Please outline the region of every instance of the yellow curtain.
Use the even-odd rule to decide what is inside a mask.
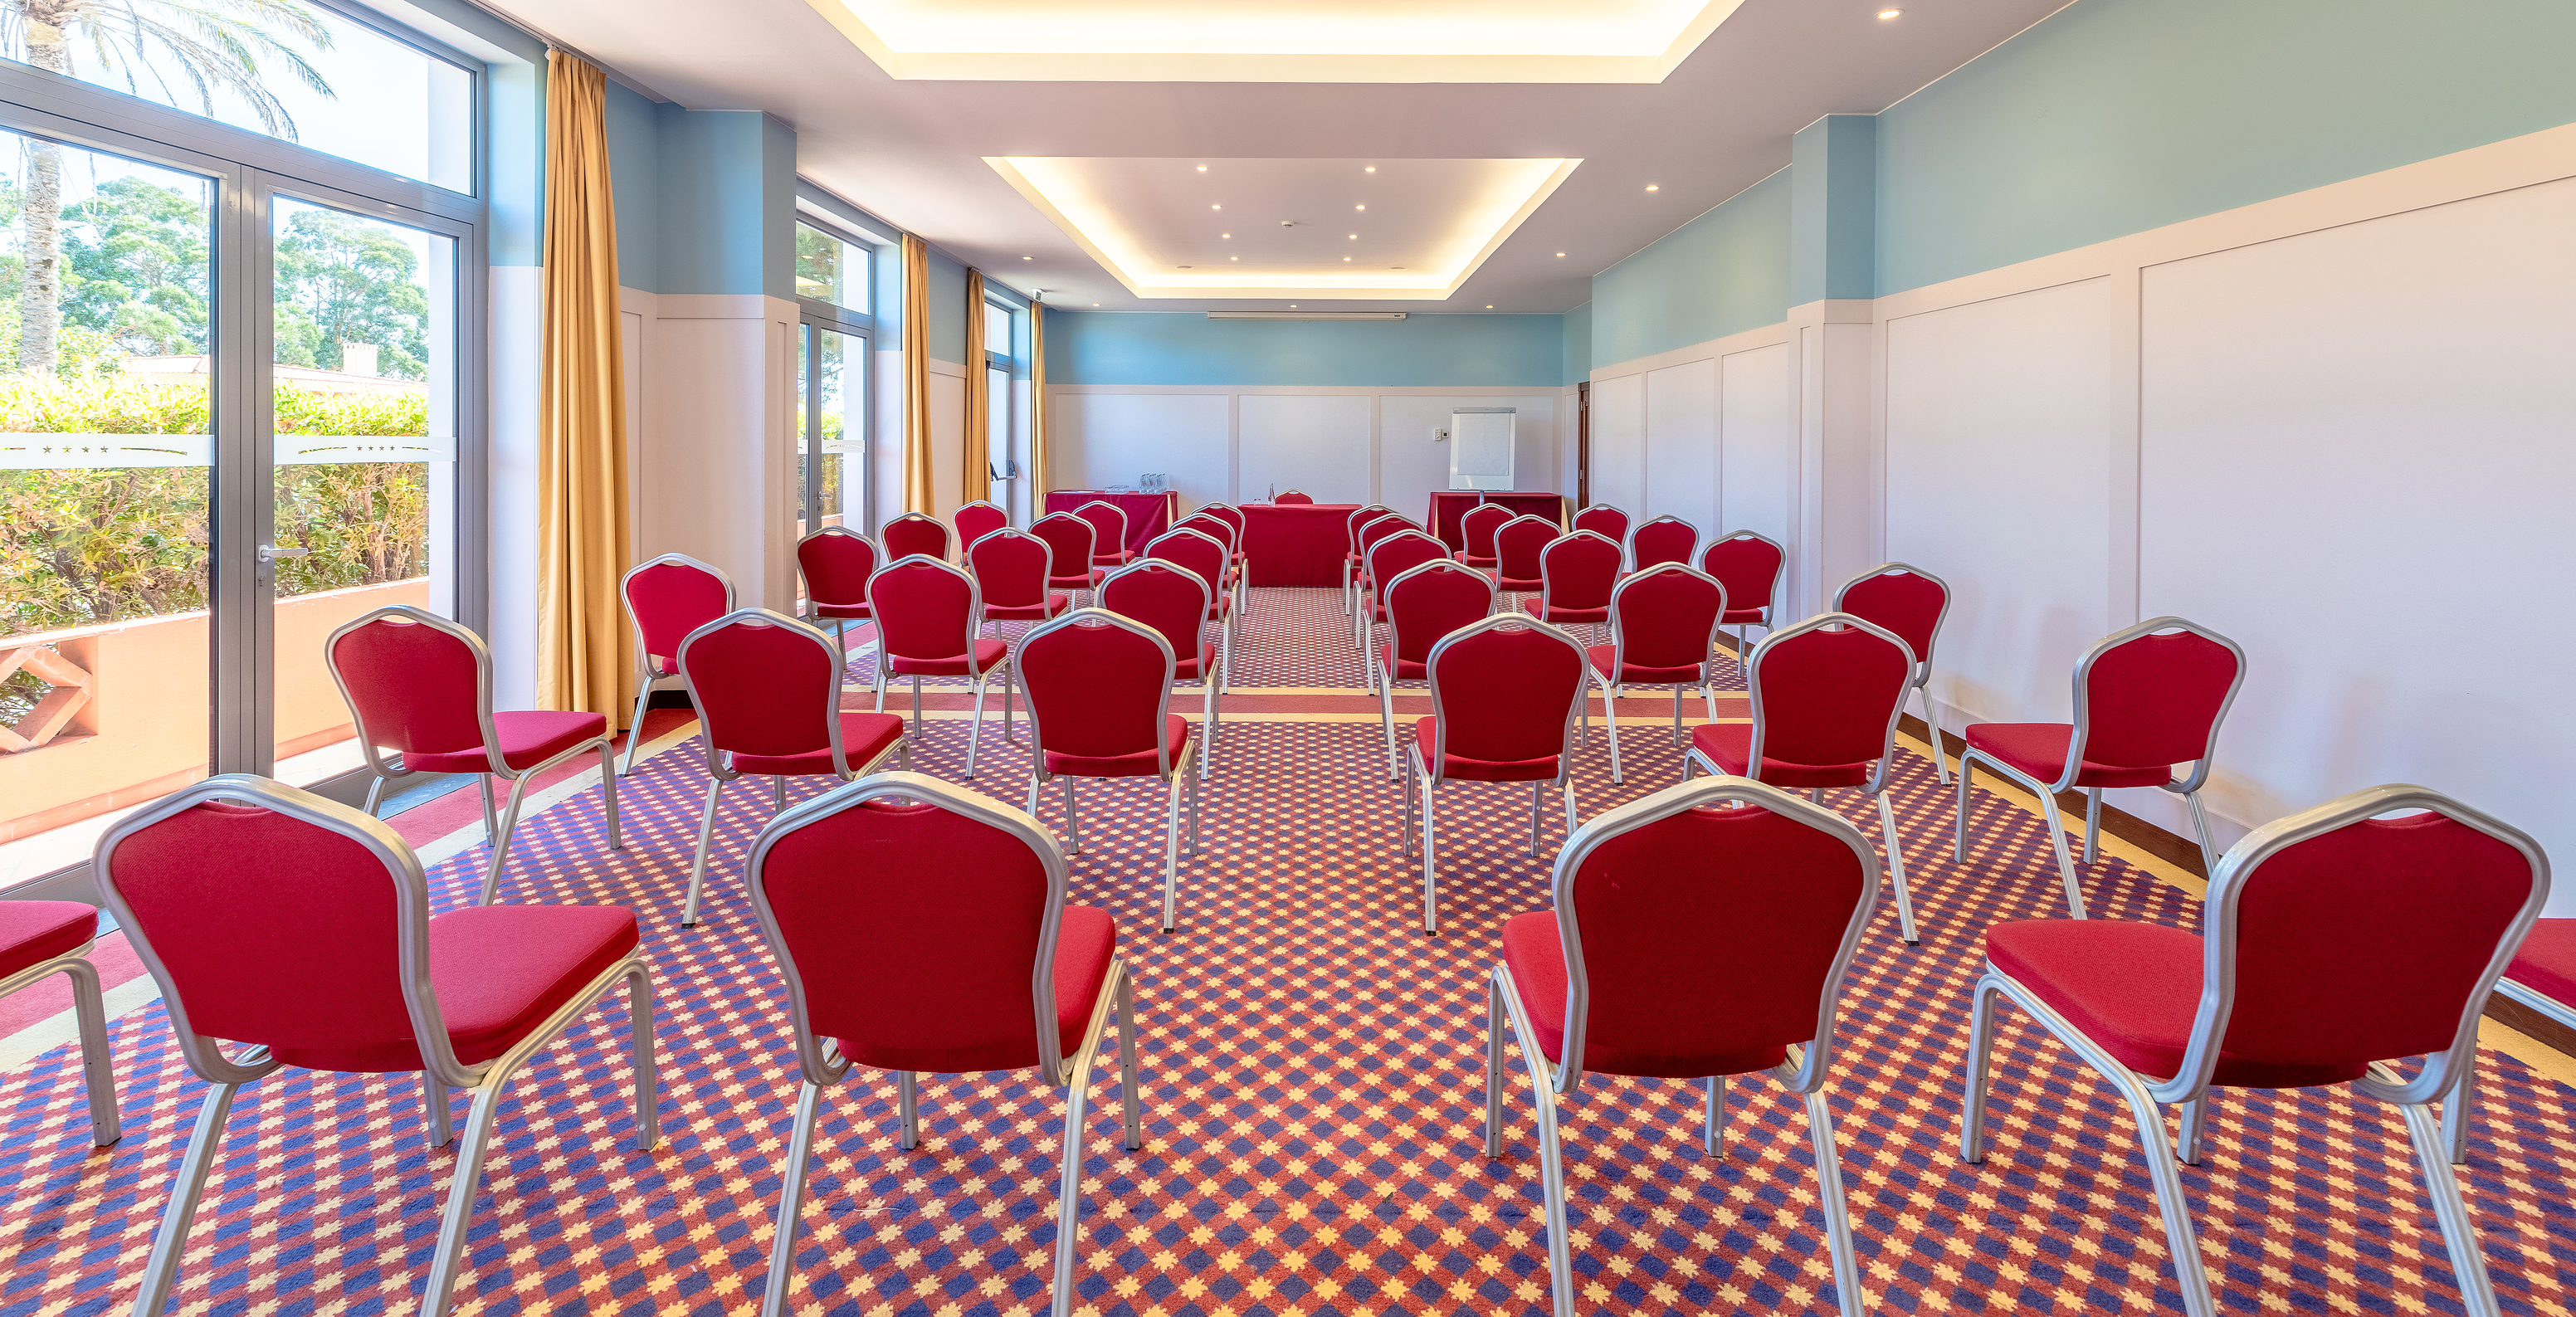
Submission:
[[[901,333],[905,378],[903,451],[904,509],[936,515],[928,402],[929,354],[927,343],[929,324],[926,243],[909,233],[902,238],[903,278],[903,318]]]
[[[562,51],[550,51],[548,77],[538,494],[538,641],[536,700],[541,709],[601,712],[615,728],[627,714],[636,664],[617,593],[628,562],[627,466],[615,232],[610,162],[604,127],[605,79],[601,69]]]
[[[1051,487],[1050,435],[1046,393],[1045,305],[1033,298],[1031,307],[1032,329],[1031,388],[1031,438],[1030,501],[1032,519],[1045,513],[1045,496]]]
[[[979,269],[968,269],[965,299],[966,325],[963,453],[960,504],[987,499],[990,493],[989,442],[989,394],[985,384],[985,360],[984,279]]]

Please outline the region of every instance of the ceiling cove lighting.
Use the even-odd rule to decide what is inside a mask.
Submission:
[[[1309,321],[1398,321],[1406,319],[1408,312],[1297,312],[1292,305],[1291,312],[1263,311],[1212,311],[1204,313],[1209,320],[1286,320]]]
[[[1470,23],[1457,22],[1466,6],[1422,0],[1366,4],[1304,0],[1239,0],[1222,6],[1177,0],[988,0],[969,6],[949,0],[806,0],[893,79],[943,81],[1590,84],[1661,83],[1735,11],[1743,0],[1596,0],[1573,6],[1554,0],[1479,0]]]
[[[1447,301],[1583,161],[1569,158],[1429,159],[1412,162],[1407,171],[1408,202],[1371,235],[1374,259],[1399,258],[1366,270],[1330,270],[1330,265],[1355,264],[1309,248],[1210,265],[1203,230],[1168,217],[1186,213],[1194,170],[1175,170],[1173,161],[1135,157],[985,157],[988,165],[1139,299],[1303,297],[1379,301]],[[1348,161],[1228,159],[1229,189],[1251,188],[1236,200],[1257,210],[1267,203],[1293,214],[1300,195]],[[1312,221],[1282,221],[1302,228]]]

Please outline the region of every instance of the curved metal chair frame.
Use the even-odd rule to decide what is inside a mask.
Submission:
[[[1417,739],[1407,747],[1406,806],[1402,841],[1406,853],[1412,853],[1416,790],[1419,786],[1424,932],[1437,933],[1436,853],[1434,789],[1440,780],[1423,760]],[[1583,670],[1589,672],[1589,657],[1583,646],[1565,631],[1520,613],[1501,613],[1450,633],[1435,645],[1424,664],[1435,716],[1434,756],[1445,765],[1449,725],[1436,674],[1441,657],[1455,644],[1501,627],[1523,627],[1546,634],[1572,649]],[[1532,780],[1529,851],[1536,857],[1545,790],[1553,786],[1560,794],[1568,835],[1574,834],[1580,823],[1572,777],[1575,723],[1589,687],[1580,677],[1565,711],[1558,755],[1559,769],[1555,778]]]
[[[981,638],[983,610],[980,588],[971,571],[926,555],[912,555],[884,564],[871,577],[871,600],[876,578],[908,564],[923,563],[944,571],[962,580],[970,591],[963,654],[969,669],[965,675],[974,683],[974,701],[965,777],[972,779],[980,741],[980,722],[990,685],[997,672],[1002,682],[1003,706],[1003,738],[1009,740],[1012,719],[1015,669],[1008,650],[1000,663],[990,668],[976,668],[974,660],[976,642]],[[873,678],[874,710],[881,713],[893,656],[888,653],[881,613],[876,623],[879,632]],[[920,734],[922,717],[922,678],[917,673],[911,676],[911,708],[909,736]]]
[[[1954,596],[1945,579],[1904,562],[1888,562],[1861,572],[1837,588],[1830,611],[1845,612],[1844,596],[1856,586],[1875,578],[1899,573],[1915,576],[1931,583],[1942,591],[1943,603],[1932,630],[1934,645],[1927,645],[1925,653],[1916,655],[1916,674],[1910,683],[1909,697],[1920,697],[1927,736],[1933,749],[1938,781],[1945,787],[1951,784],[1951,776],[1937,713],[1928,691],[1928,683],[1932,675],[1932,653]]]
[[[1203,699],[1202,725],[1199,736],[1199,777],[1203,782],[1210,775],[1213,744],[1217,737],[1221,713],[1219,696],[1226,687],[1221,675],[1226,671],[1222,662],[1203,665],[1200,675]],[[1163,571],[1177,573],[1198,585],[1200,592],[1199,616],[1203,619],[1213,606],[1214,596],[1208,593],[1204,579],[1180,564],[1160,559],[1140,559],[1103,578],[1102,589],[1104,595],[1111,581],[1136,571]]]
[[[1705,541],[1695,550],[1692,561],[1705,569],[1705,555],[1720,543],[1748,539],[1770,545],[1778,554],[1767,601],[1762,607],[1762,619],[1750,624],[1762,626],[1768,631],[1777,629],[1782,608],[1781,591],[1784,582],[1788,555],[1784,544],[1751,529],[1726,533]],[[1738,622],[1735,628],[1737,643],[1735,654],[1740,659],[1749,652],[1744,629],[1747,623]]]
[[[1044,636],[1072,626],[1105,625],[1151,639],[1164,655],[1164,672],[1155,717],[1157,745],[1157,777],[1165,784],[1167,797],[1166,840],[1163,882],[1162,931],[1169,932],[1176,927],[1177,887],[1181,807],[1185,792],[1188,804],[1188,853],[1195,859],[1199,842],[1199,795],[1195,776],[1186,770],[1186,760],[1175,763],[1167,735],[1169,706],[1175,660],[1168,641],[1156,629],[1104,609],[1078,609],[1033,629],[1021,640],[1023,648]],[[1024,811],[1035,819],[1042,786],[1051,778],[1061,778],[1067,823],[1066,852],[1079,855],[1081,848],[1073,776],[1046,772],[1043,735],[1037,703],[1031,702],[1029,718],[1032,731],[1029,755],[1031,775]]]
[[[1699,666],[1706,720],[1716,722],[1713,691],[1715,665],[1713,656],[1715,637],[1722,628],[1726,594],[1722,583],[1686,563],[1662,563],[1624,578],[1613,587],[1609,607],[1613,652],[1613,675],[1603,675],[1593,667],[1595,678],[1604,688],[1605,733],[1610,751],[1612,783],[1625,784],[1617,730],[1615,700],[1623,696],[1625,683],[1615,680],[1615,674],[1625,671],[1626,639],[1622,623],[1625,594],[1632,584],[1678,570],[1717,589],[1720,604],[1717,620],[1713,620]],[[1682,708],[1687,683],[1673,683],[1672,735],[1676,745],[1686,745]],[[1589,699],[1586,700],[1580,735],[1588,743]],[[1684,781],[1689,779],[1688,763],[1684,765]]]
[[[679,565],[705,572],[723,583],[725,595],[724,612],[731,612],[738,606],[736,587],[728,575],[714,566],[684,554],[666,553],[629,569],[620,579],[619,597],[631,626],[639,668],[638,690],[628,733],[629,742],[617,772],[619,777],[631,776],[643,741],[642,726],[655,685],[664,680],[678,681],[676,655],[672,656],[674,671],[666,676],[654,672],[641,623],[628,603],[628,585],[636,575],[658,566]],[[835,526],[815,533],[856,534]]]
[[[1402,766],[1393,711],[1393,669],[1382,658],[1380,648],[1371,647],[1367,659],[1374,672],[1377,691],[1381,698],[1382,716],[1386,738],[1390,781],[1400,778]],[[1492,616],[1498,599],[1491,577],[1454,559],[1437,559],[1406,570],[1387,583],[1385,594],[1390,600],[1402,582],[1427,573],[1460,573],[1480,581],[1487,591],[1486,616]],[[1395,609],[1390,604],[1385,652],[1401,655],[1401,638]]]
[[[1361,564],[1355,561],[1358,551],[1358,537],[1360,530],[1380,516],[1395,515],[1394,510],[1383,505],[1371,503],[1354,509],[1345,518],[1346,551],[1343,562],[1341,585],[1345,615],[1349,616],[1356,611],[1355,585]]]

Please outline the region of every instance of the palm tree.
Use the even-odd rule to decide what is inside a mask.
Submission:
[[[261,79],[260,60],[273,57],[301,82],[325,97],[334,94],[317,70],[279,34],[303,40],[318,50],[330,46],[330,32],[314,14],[292,0],[0,0],[0,46],[37,68],[69,77],[74,43],[85,46],[98,70],[120,75],[131,93],[144,94],[147,82],[164,99],[177,103],[170,79],[180,78],[210,118],[216,113],[216,92],[231,93],[248,103],[268,135],[295,140],[293,119]],[[56,371],[61,289],[61,147],[39,138],[27,138],[29,166],[22,212],[25,221],[19,362],[22,373],[49,377]]]

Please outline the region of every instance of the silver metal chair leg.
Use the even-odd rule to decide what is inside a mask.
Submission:
[[[617,771],[618,777],[631,775],[643,741],[643,724],[652,692],[653,680],[647,679],[641,684],[635,704],[628,733],[628,744],[621,767]]]
[[[781,1197],[761,1311],[763,1317],[783,1317],[787,1310],[786,1300],[792,1281],[794,1249],[821,1090],[809,1080],[800,1085],[786,1165],[783,1169]]]
[[[2204,874],[2214,876],[2221,857],[2212,842],[2200,795],[2196,791],[2186,795],[2204,863]]]
[[[1972,990],[1971,1032],[1968,1047],[1961,1120],[1960,1157],[1965,1162],[1978,1165],[1985,1160],[1984,1121],[1989,1085],[1997,999],[2001,996],[2001,987],[1990,978],[1981,977]]]
[[[1682,709],[1685,687],[1678,682],[1673,685],[1673,744],[1678,747],[1685,743],[1682,718]]]
[[[1436,855],[1434,793],[1435,783],[1427,777],[1422,784],[1421,808],[1422,854],[1421,867],[1425,934],[1437,933]]]
[[[499,829],[493,787],[493,778],[489,773],[477,774],[487,847],[493,846],[499,834]]]
[[[1839,1172],[1832,1118],[1822,1089],[1805,1094],[1805,1105],[1819,1186],[1820,1205],[1825,1218],[1830,1257],[1840,1311],[1847,1317],[1861,1317],[1865,1310],[1862,1282],[1856,1259],[1845,1192]]]
[[[1034,816],[1038,813],[1039,797],[1042,779],[1033,766],[1030,777],[1024,812]]]
[[[443,1317],[450,1305],[456,1276],[464,1264],[464,1243],[501,1093],[510,1075],[495,1071],[477,1088],[458,1146],[449,1195],[420,1312],[423,1317]]]
[[[616,795],[616,783],[613,768],[613,749],[604,737],[599,743],[598,751],[601,762],[603,808],[608,840],[612,849],[623,850]]]
[[[2196,1166],[2200,1163],[2204,1124],[2210,1097],[2205,1093],[2201,1098],[2179,1105],[2176,1141],[2176,1159],[2184,1164]]]
[[[979,674],[975,681],[970,728],[969,751],[964,775],[966,779],[972,780],[980,741],[980,724],[989,685],[988,675]]]
[[[2469,1065],[2462,1070],[2457,1083],[2443,1102],[2441,1125],[2444,1145],[2451,1165],[2466,1165],[2468,1161],[2468,1141],[2475,1116],[2476,1094],[2476,1060],[2473,1052]]]
[[[1943,736],[1938,724],[1936,712],[1926,689],[1918,684],[1913,691],[1921,700],[1928,739],[1932,748],[1939,782],[1945,786],[1949,785],[1951,777],[1943,741]]]
[[[886,683],[889,672],[884,653],[882,641],[880,638],[872,665],[873,671],[874,711],[881,714],[884,710]]]
[[[1501,1126],[1504,1067],[1502,1052],[1503,1040],[1504,1010],[1501,998],[1504,985],[1499,975],[1489,974],[1487,979],[1488,995],[1486,1042],[1484,1153],[1488,1159],[1501,1157]]]
[[[1575,790],[1572,779],[1569,775],[1563,782],[1562,788],[1566,821],[1566,832],[1569,840],[1579,826],[1579,820]]]
[[[1959,766],[1954,814],[1954,864],[1964,864],[1964,856],[1968,835],[1968,823],[1971,798],[1971,780],[1973,769],[1973,757],[1963,754]]]
[[[1382,717],[1389,767],[1389,781],[1395,781],[1403,769],[1400,763],[1392,705],[1392,676],[1379,674],[1373,661],[1368,667],[1380,695]]]
[[[1177,872],[1181,821],[1181,798],[1184,782],[1190,777],[1185,769],[1177,768],[1167,778],[1166,854],[1163,869],[1163,901],[1161,931],[1172,932],[1175,924]]]
[[[1529,854],[1535,858],[1539,853],[1540,820],[1543,809],[1544,781],[1534,779],[1531,784],[1530,825]]]
[[[523,805],[533,786],[533,773],[522,775],[513,782],[509,800],[504,809],[499,833],[491,849],[486,876],[477,905],[491,905],[497,894],[497,886],[507,862],[509,844]],[[487,785],[491,778],[487,775],[485,779]]]
[[[372,818],[376,816],[384,794],[387,779],[382,776],[374,776],[370,782],[363,806],[363,812]]]
[[[786,803],[786,796],[785,777],[773,775],[771,779],[773,787],[773,813],[784,811]]]
[[[2198,1248],[2183,1185],[2171,1145],[2165,1140],[2162,1113],[2139,1080],[2132,1077],[2119,1084],[2138,1124],[2142,1154],[2148,1159],[2155,1196],[2166,1228],[2169,1250],[2186,1312],[2192,1317],[2215,1317],[2204,1262]]]
[[[899,1146],[907,1151],[917,1147],[919,1142],[918,1121],[918,1076],[916,1072],[896,1071],[898,1098]]]
[[[1084,1159],[1082,1150],[1088,1094],[1096,1048],[1084,1048],[1076,1061],[1067,1094],[1067,1107],[1062,1142],[1055,1265],[1053,1282],[1052,1317],[1070,1317],[1075,1299],[1073,1279],[1079,1240],[1080,1183]]]
[[[1608,742],[1613,785],[1625,783],[1621,758],[1615,702],[1620,688],[1615,684],[1603,682],[1602,690],[1605,736]]]
[[[917,736],[921,733],[922,711],[922,698],[921,677],[916,674],[911,677],[911,690],[912,704],[909,734]]]
[[[659,1143],[658,1098],[658,1063],[652,1027],[653,997],[649,965],[641,959],[631,962],[626,975],[630,1034],[630,1068],[634,1077],[634,1099],[638,1146],[648,1152]]]
[[[2400,1107],[2433,1203],[2464,1308],[2475,1317],[2497,1317],[2499,1310],[2475,1228],[2467,1212],[2456,1173],[2451,1172],[2440,1129],[2428,1103]]]
[[[1544,1058],[1525,1037],[1520,1040],[1528,1060],[1540,1136],[1544,1216],[1554,1317],[1575,1317],[1574,1290],[1560,1143],[1554,1099]]]
[[[1069,775],[1061,779],[1063,784],[1063,803],[1066,816],[1068,841],[1067,854],[1080,854],[1081,846],[1075,792],[1075,779]]]
[[[2102,789],[2098,787],[2086,788],[2087,797],[2083,862],[2088,867],[2098,863],[2099,853],[2100,814],[2102,803]]]
[[[1188,854],[1193,858],[1198,857],[1200,840],[1200,791],[1197,781],[1188,779],[1185,769],[1179,774],[1185,779],[1188,814]]]
[[[177,1174],[170,1180],[170,1196],[149,1257],[133,1312],[134,1317],[157,1317],[165,1307],[205,1183],[224,1132],[224,1123],[239,1085],[219,1084],[210,1087]]]
[[[420,1075],[425,1128],[431,1147],[444,1147],[453,1139],[450,1090],[444,1082],[426,1069]]]
[[[1141,1148],[1141,1081],[1140,1051],[1136,1034],[1132,1001],[1132,981],[1122,967],[1116,987],[1117,1028],[1119,1032],[1121,1091],[1124,1147],[1131,1151]]]
[[[1727,1082],[1725,1076],[1709,1076],[1704,1081],[1706,1107],[1704,1118],[1703,1143],[1704,1152],[1711,1156],[1723,1156],[1726,1121]]]
[[[1904,869],[1901,844],[1887,790],[1881,789],[1876,797],[1896,900],[1902,939],[1909,945],[1920,945]]]
[[[685,902],[682,927],[695,927],[697,920],[697,910],[711,843],[711,835],[724,779],[710,774]]]
[[[2043,806],[2044,824],[2050,838],[2073,919],[2087,919],[2078,873],[2071,858],[2063,823],[2054,793],[2041,784],[2036,792]]]
[[[1204,781],[1210,774],[1210,763],[1221,712],[1218,701],[1218,684],[1210,674],[1202,673],[1203,701],[1202,733],[1199,746],[1199,777]]]
[[[121,1139],[121,1124],[100,979],[94,965],[85,959],[74,959],[62,967],[71,987],[84,1081],[93,1129],[93,1146],[105,1148]]]

